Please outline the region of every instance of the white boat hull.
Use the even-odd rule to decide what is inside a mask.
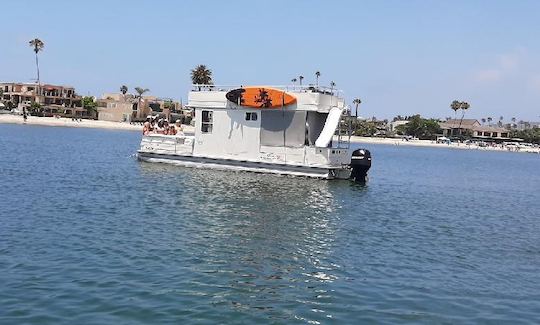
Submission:
[[[275,174],[308,177],[324,179],[348,179],[352,173],[349,167],[337,168],[314,166],[303,166],[262,162],[245,161],[226,159],[220,159],[203,157],[199,157],[188,155],[177,155],[153,153],[138,151],[138,159],[142,161],[149,162],[167,163],[185,167],[213,169]]]

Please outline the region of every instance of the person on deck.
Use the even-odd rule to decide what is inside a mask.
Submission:
[[[143,135],[147,135],[151,133],[152,129],[151,124],[149,121],[147,121],[144,123],[143,130]]]
[[[176,130],[176,134],[179,135],[184,135],[183,130],[183,129],[180,119],[176,120],[175,124]]]
[[[165,119],[163,125],[163,134],[168,135],[169,133],[169,124],[168,120]]]
[[[159,119],[157,123],[157,133],[160,134],[165,134],[164,124],[164,120],[163,119]]]

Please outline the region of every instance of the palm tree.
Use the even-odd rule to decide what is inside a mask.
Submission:
[[[139,118],[142,111],[141,107],[142,95],[145,93],[150,91],[150,90],[146,88],[136,87],[134,89],[137,93],[138,102],[137,109],[137,114]]]
[[[362,102],[360,98],[356,98],[354,99],[353,100],[353,104],[355,104],[355,116],[358,117],[358,108],[359,104],[363,103]]]
[[[305,78],[301,75],[298,77],[300,86],[302,85],[302,80]]]
[[[450,108],[454,111],[455,115],[455,119],[456,117],[457,111],[460,109],[461,105],[461,103],[459,101],[455,100],[451,102]]]
[[[293,85],[298,81],[296,80],[298,79],[295,78],[291,79],[291,81],[293,84]]]
[[[470,104],[466,102],[461,102],[460,105],[460,109],[462,110],[462,114],[459,125],[460,134],[460,136],[462,131],[461,128],[462,123],[465,113],[465,111],[469,109],[470,108]]]
[[[487,119],[489,127],[490,125],[491,127],[491,123],[493,119],[491,118],[493,117],[488,117]]]
[[[481,120],[482,124],[485,124],[486,122],[486,118],[482,118]]]
[[[319,78],[321,75],[320,71],[316,71],[315,73],[316,79],[316,84],[318,88],[319,85]]]
[[[122,85],[120,88],[120,91],[123,95],[124,102],[126,98],[126,94],[128,91],[128,87],[126,85]]]
[[[512,117],[511,120],[513,125],[511,126],[515,127],[516,118],[514,117]]]
[[[337,84],[333,81],[332,80],[330,84],[331,88],[331,91],[333,91],[333,89],[336,85]]]
[[[34,48],[33,49],[34,53],[35,51],[35,57],[37,73],[37,81],[38,87],[37,91],[38,97],[40,94],[40,88],[39,90],[40,84],[40,74],[39,70],[38,53],[43,50],[44,46],[44,42],[37,38],[33,39],[34,40],[29,41],[29,46]]]
[[[207,66],[201,64],[201,65],[196,66],[195,68],[191,70],[191,75],[192,83],[196,85],[211,85],[213,84],[212,77],[212,71],[206,67]]]

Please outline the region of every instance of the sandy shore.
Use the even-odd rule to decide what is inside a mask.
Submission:
[[[90,120],[83,120],[79,122],[74,121],[69,118],[40,117],[29,116],[26,122],[23,121],[23,117],[19,115],[0,114],[0,124],[4,123],[51,126],[70,127],[77,127],[98,128],[124,130],[137,131],[142,132],[142,125],[133,125],[128,123]],[[447,144],[435,143],[435,141],[425,140],[415,140],[405,141],[401,139],[364,137],[352,136],[350,142],[372,144],[382,144],[398,146],[415,146],[424,147],[447,148],[467,150],[498,151],[529,152],[540,153],[540,148],[522,148],[517,151],[513,148],[504,148],[499,146],[493,147],[481,147],[476,145],[456,144],[458,143]],[[193,127],[188,125],[183,126],[185,133],[193,133]]]
[[[101,128],[110,129],[141,131],[143,126],[137,125],[132,125],[128,123],[115,122],[91,120],[83,120],[79,122],[74,121],[70,118],[39,117],[29,116],[26,122],[23,121],[23,117],[19,115],[1,114],[0,117],[0,123],[20,124],[35,125],[50,126],[73,127]]]
[[[82,119],[81,121],[74,121],[70,118],[39,117],[29,116],[26,122],[23,121],[23,117],[20,115],[0,114],[0,124],[4,123],[13,124],[39,125],[44,126],[74,127],[97,128],[136,131],[142,132],[143,125],[133,125],[128,123],[104,121]],[[188,125],[183,125],[184,132],[189,133],[194,131],[192,126]]]
[[[461,143],[453,143],[449,144],[437,143],[435,141],[427,140],[413,140],[405,141],[401,139],[385,138],[377,138],[367,137],[351,136],[351,142],[373,144],[381,144],[399,146],[414,146],[425,147],[446,148],[468,150],[497,151],[525,152],[536,153],[540,153],[540,148],[521,148],[518,150],[512,147],[503,147],[499,146],[489,147],[483,147],[473,144],[469,145]]]

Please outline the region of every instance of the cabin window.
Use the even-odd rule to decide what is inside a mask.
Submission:
[[[204,133],[212,133],[213,123],[213,112],[211,111],[204,110],[202,111],[201,128],[201,132]]]
[[[247,112],[245,116],[245,120],[248,121],[257,121],[258,117],[256,112]]]

